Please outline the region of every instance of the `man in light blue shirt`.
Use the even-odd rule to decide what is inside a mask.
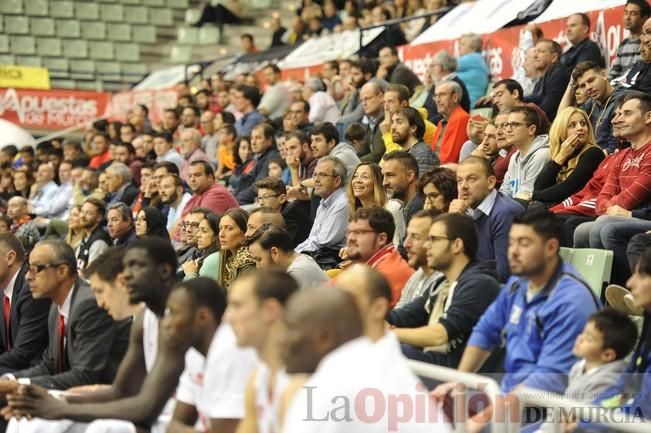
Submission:
[[[314,172],[314,194],[321,197],[314,222],[308,238],[296,247],[296,251],[312,255],[322,268],[334,267],[338,261],[338,250],[345,245],[345,234],[348,222],[349,212],[348,198],[345,191],[346,168],[340,160],[334,157],[327,156],[320,159]]]
[[[52,202],[57,194],[58,186],[54,181],[55,174],[53,165],[49,163],[45,163],[39,165],[36,175],[36,193],[31,201],[33,213],[39,216],[50,216]]]

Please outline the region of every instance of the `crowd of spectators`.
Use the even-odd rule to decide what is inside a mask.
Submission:
[[[216,74],[193,94],[185,84],[178,85],[178,107],[166,109],[157,123],[145,105],[133,106],[124,120],[92,122],[81,141],[57,138],[32,147],[5,146],[0,152],[0,278],[5,293],[0,350],[0,389],[9,395],[6,417],[27,413],[36,419],[10,422],[9,431],[45,431],[37,417],[85,422],[101,418],[122,419],[136,426],[193,426],[198,416],[216,431],[251,431],[276,431],[284,412],[272,401],[292,385],[295,373],[313,374],[286,409],[286,431],[318,431],[326,420],[301,425],[311,385],[323,387],[319,405],[330,395],[354,395],[354,386],[339,379],[349,376],[392,393],[418,381],[403,361],[405,357],[469,372],[505,372],[500,384],[506,393],[524,386],[610,403],[649,419],[651,306],[651,130],[651,7],[643,0],[627,0],[623,22],[629,33],[609,70],[596,43],[589,38],[592,23],[582,12],[567,17],[568,50],[564,51],[536,27],[526,27],[533,37],[523,83],[515,77],[490,81],[479,35],[465,34],[459,41],[459,58],[443,50],[433,55],[424,81],[400,61],[393,44],[379,48],[377,59],[347,59],[325,63],[321,72],[300,83],[283,81],[275,64],[263,67],[264,87],[250,74],[231,82]],[[594,291],[574,267],[559,257],[560,247],[612,249],[614,258],[610,282],[632,289],[626,311],[603,308],[606,292]],[[327,0],[322,5],[305,0],[297,18],[308,25],[300,35],[338,29],[389,16],[386,7],[368,3],[361,9]],[[50,399],[39,387],[61,390],[96,383],[112,384],[104,394],[85,391],[65,402]],[[440,2],[396,1],[395,16],[407,16],[441,6]],[[183,354],[191,345],[202,357],[188,362],[183,376]],[[441,384],[432,391],[435,398],[446,399],[454,384]],[[644,315],[641,338],[627,313]],[[395,29],[406,36],[418,33],[413,22]],[[176,388],[176,411],[162,410]],[[566,431],[584,428],[568,421]],[[167,338],[158,340],[158,321]],[[135,314],[129,341],[125,332]],[[349,370],[332,375],[343,364]]]

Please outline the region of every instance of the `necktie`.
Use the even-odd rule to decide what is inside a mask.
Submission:
[[[11,351],[12,342],[10,328],[10,314],[11,306],[9,297],[5,294],[3,297],[4,316],[5,324],[6,335],[7,347],[7,351]]]
[[[65,337],[66,329],[64,316],[60,312],[58,315],[58,341],[59,349],[58,368],[58,372],[63,372],[65,364]]]

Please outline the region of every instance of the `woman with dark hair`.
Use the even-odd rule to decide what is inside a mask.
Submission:
[[[255,267],[255,263],[245,243],[245,236],[249,214],[244,210],[240,208],[234,208],[225,212],[219,223],[219,239],[221,250],[219,277],[218,281],[225,289],[230,290],[231,285],[236,278],[244,272]]]
[[[425,198],[424,209],[436,209],[442,212],[448,212],[450,202],[458,197],[456,176],[455,172],[450,169],[443,167],[438,167],[421,177],[420,184],[422,193]]]
[[[25,198],[29,198],[31,190],[32,185],[34,182],[32,171],[26,167],[21,167],[13,172],[13,181],[14,187],[16,194]]]
[[[234,158],[236,167],[229,179],[229,185],[232,190],[237,190],[239,187],[241,178],[245,175],[249,174],[253,169],[255,165],[255,159],[251,147],[251,141],[249,136],[242,136],[237,139],[235,146]]]
[[[120,132],[123,125],[122,122],[118,121],[114,121],[110,123],[109,122],[106,132],[109,138],[109,142],[112,143],[119,142],[120,140]]]
[[[196,236],[197,242],[197,248],[191,259],[185,262],[182,266],[185,275],[184,281],[201,276],[210,278],[217,281],[220,273],[220,254],[219,231],[220,216],[215,213],[211,212],[204,215],[204,219],[200,222]]]
[[[159,209],[150,206],[142,209],[138,212],[135,221],[135,230],[137,238],[141,238],[145,236],[154,236],[169,240],[169,234],[166,228],[166,218]]]

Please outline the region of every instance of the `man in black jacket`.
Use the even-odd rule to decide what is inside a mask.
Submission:
[[[397,49],[393,46],[385,46],[380,50],[379,55],[380,66],[378,70],[378,74],[379,78],[383,78],[391,84],[401,84],[406,86],[409,90],[410,95],[412,95],[416,86],[421,85],[421,81],[413,71],[399,61]],[[384,76],[380,76],[380,74],[384,74]]]
[[[443,273],[445,277],[435,283],[434,293],[426,293],[412,302],[400,308],[392,310],[387,317],[387,322],[395,327],[395,332],[402,344],[403,353],[409,358],[454,368],[458,365],[467,341],[475,324],[483,313],[498,295],[500,286],[494,267],[487,263],[477,262],[476,257],[478,245],[478,234],[472,219],[467,215],[448,213],[439,216],[433,220],[426,245],[428,267]]]
[[[567,38],[572,46],[561,56],[561,62],[570,73],[576,65],[584,61],[593,61],[603,68],[605,67],[605,63],[604,58],[598,45],[590,39],[590,18],[584,13],[576,13],[568,17],[566,25],[566,30]]]
[[[0,280],[3,290],[3,303],[4,307],[1,311],[0,330],[0,374],[27,368],[36,360],[40,358],[41,354],[48,345],[47,320],[50,303],[49,299],[34,300],[26,280],[27,268],[25,251],[20,241],[13,234],[0,234]]]
[[[276,147],[274,136],[274,130],[272,126],[266,123],[261,123],[254,127],[251,134],[251,148],[256,157],[256,162],[252,172],[242,179],[240,187],[235,195],[237,200],[241,204],[250,204],[254,202],[255,198],[255,181],[268,177],[268,162],[275,159],[280,159],[280,155]]]
[[[536,84],[531,96],[524,99],[525,102],[532,102],[538,105],[545,113],[550,121],[554,120],[559,105],[570,78],[570,71],[560,62],[562,50],[559,44],[553,40],[541,39],[536,44],[535,49],[534,64],[538,71],[543,74]]]
[[[49,345],[40,362],[33,367],[12,372],[5,381],[14,378],[23,378],[31,383],[50,389],[64,390],[72,387],[100,383],[111,383],[127,348],[130,321],[114,322],[104,310],[99,308],[89,287],[78,277],[74,254],[71,248],[63,240],[48,240],[39,242],[31,253],[27,276],[31,291],[35,299],[49,299],[54,304],[50,307],[46,330],[49,334]],[[7,389],[7,383],[2,383],[0,389]]]

